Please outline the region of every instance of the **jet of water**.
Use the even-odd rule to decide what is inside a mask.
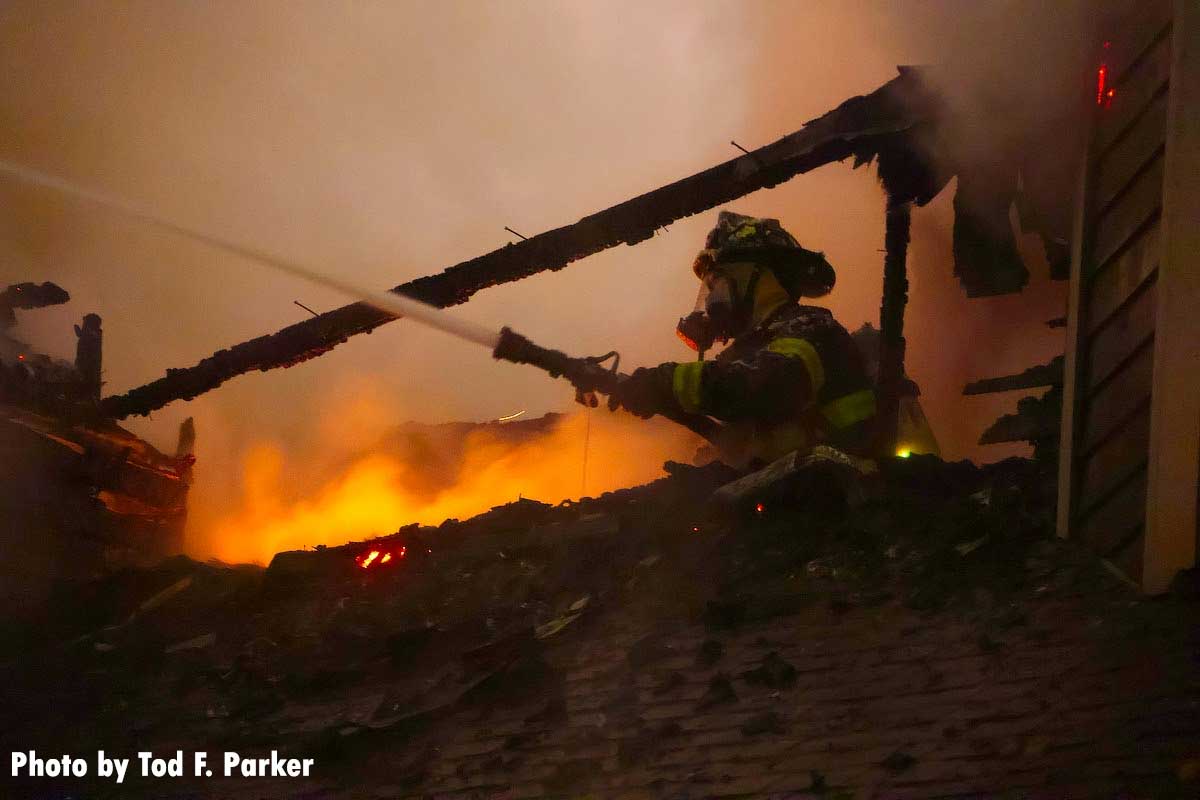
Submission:
[[[501,333],[474,322],[458,319],[433,306],[400,294],[363,287],[349,280],[316,270],[251,246],[238,243],[161,217],[115,196],[70,182],[62,178],[0,159],[0,172],[20,181],[84,200],[176,234],[256,263],[272,267],[346,294],[397,317],[405,317],[454,336],[494,350]]]

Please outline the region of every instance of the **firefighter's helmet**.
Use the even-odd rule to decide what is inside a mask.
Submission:
[[[803,248],[791,234],[784,230],[777,219],[757,218],[721,210],[716,226],[708,233],[704,249],[697,256],[693,263],[693,270],[700,279],[715,265],[733,262],[755,262],[771,269],[792,298],[824,296],[830,292],[835,282],[835,272],[822,253]]]

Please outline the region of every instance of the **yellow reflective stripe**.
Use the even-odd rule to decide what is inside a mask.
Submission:
[[[698,360],[677,364],[673,374],[673,392],[676,399],[683,410],[689,413],[699,413],[702,401],[701,392],[701,379],[704,363]]]
[[[821,359],[815,348],[808,341],[798,338],[785,338],[774,339],[767,347],[768,351],[789,357],[798,357],[804,362],[810,378],[812,396],[817,396],[825,384],[825,375]]]
[[[869,389],[859,391],[845,395],[822,406],[820,411],[824,417],[834,428],[844,429],[870,418],[876,414],[876,402],[875,393]]]

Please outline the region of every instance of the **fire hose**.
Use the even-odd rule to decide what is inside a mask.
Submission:
[[[611,394],[617,385],[626,377],[617,372],[620,357],[615,351],[598,357],[572,357],[560,351],[539,346],[507,326],[502,329],[493,353],[494,358],[538,367],[554,377],[564,377],[576,388],[577,398],[589,405],[595,405],[594,400],[587,399],[595,393]],[[713,443],[721,426],[709,417],[678,412],[664,412],[662,416],[688,428]],[[603,365],[612,358],[612,368]]]
[[[617,372],[619,357],[615,352],[596,358],[578,358],[537,345],[506,326],[499,332],[471,321],[460,319],[436,307],[398,293],[374,290],[291,261],[249,245],[242,244],[165,218],[117,197],[22,165],[0,160],[0,172],[18,180],[78,198],[247,260],[266,265],[345,293],[397,317],[404,317],[491,349],[495,358],[539,367],[554,377],[566,377],[575,387],[579,398],[586,400],[596,392],[610,394],[624,376]],[[711,442],[721,426],[709,417],[679,413],[663,414],[667,418],[684,426]],[[603,366],[610,358],[614,360],[611,369]]]

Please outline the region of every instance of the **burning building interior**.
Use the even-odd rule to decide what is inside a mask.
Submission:
[[[38,798],[1192,798],[1200,795],[1200,526],[1200,344],[1191,315],[1200,299],[1200,10],[1188,0],[923,5],[863,4],[476,4],[225,8],[115,1],[88,9],[14,3],[0,10],[0,69],[29,78],[0,89],[0,113],[11,133],[0,155],[6,289],[0,292],[0,520],[4,541],[1,710],[10,765],[3,796]],[[396,253],[408,260],[452,267],[397,270]],[[560,227],[533,231],[533,211]]]

